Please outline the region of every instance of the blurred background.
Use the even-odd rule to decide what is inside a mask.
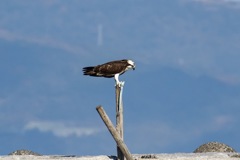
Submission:
[[[82,75],[82,67],[100,64],[113,60],[124,59],[132,59],[137,64],[136,71],[129,71],[119,77],[125,84],[123,93],[125,141],[131,153],[161,153],[192,152],[201,144],[211,141],[216,141],[228,144],[236,150],[240,151],[239,137],[240,107],[240,0],[120,0],[73,0],[69,1],[61,0],[9,0],[0,2],[0,145],[0,154],[4,155],[18,149],[28,149],[41,154],[80,155],[116,155],[116,144],[95,109],[97,105],[102,105],[111,119],[115,124],[115,84],[114,79],[97,78]]]

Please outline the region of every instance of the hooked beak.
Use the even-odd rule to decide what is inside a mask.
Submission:
[[[133,66],[132,64],[132,68],[134,71],[136,66],[134,64]]]

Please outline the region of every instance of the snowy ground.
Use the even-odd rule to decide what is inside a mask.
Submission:
[[[229,160],[240,159],[240,154],[236,153],[177,153],[173,154],[147,154],[143,155],[133,154],[134,160],[145,160],[149,159],[154,160]],[[23,155],[19,156],[15,155],[13,156],[0,156],[0,160],[115,160],[117,159],[113,156],[106,156],[102,155],[98,156],[51,156],[53,155],[47,156],[39,156],[27,155],[29,156]]]

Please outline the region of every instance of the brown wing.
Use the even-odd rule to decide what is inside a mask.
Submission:
[[[96,75],[100,75],[106,77],[113,77],[114,75],[119,73],[120,74],[124,73],[125,72],[126,64],[121,61],[111,61],[113,62],[104,63],[106,64],[99,65],[94,68],[94,71],[98,74]]]
[[[85,75],[95,76],[99,77],[103,77],[110,78],[115,76],[113,75],[120,73],[118,74],[122,74],[124,73],[126,68],[128,64],[127,63],[126,64],[127,60],[116,60],[118,61],[113,61],[103,64],[91,67],[87,67],[83,68],[84,74]]]

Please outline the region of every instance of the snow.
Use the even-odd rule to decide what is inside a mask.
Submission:
[[[133,156],[134,160],[149,160],[147,159],[156,160],[231,160],[238,159],[240,158],[236,158],[230,157],[236,155],[239,157],[239,153],[180,153],[168,154],[162,153],[164,154],[133,154]],[[12,155],[10,156],[0,156],[0,160],[115,160],[113,156],[100,155],[98,156],[74,156],[48,155],[41,156],[27,155]],[[153,157],[151,158],[145,158],[147,157]]]

